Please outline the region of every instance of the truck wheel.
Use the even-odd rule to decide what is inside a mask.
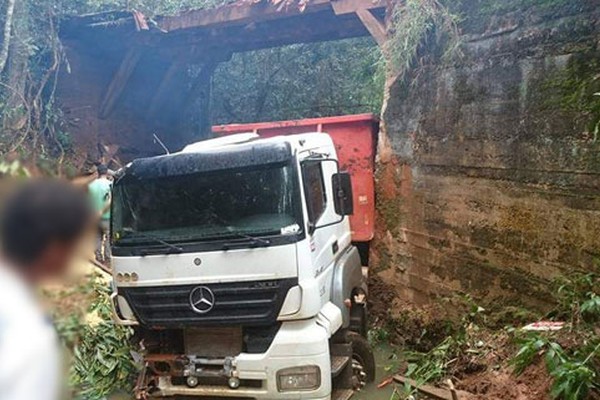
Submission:
[[[354,390],[359,390],[367,384],[373,382],[375,379],[375,371],[376,371],[374,355],[368,342],[364,337],[357,333],[353,332],[348,332],[347,338],[352,347],[352,364],[353,376],[352,381]]]

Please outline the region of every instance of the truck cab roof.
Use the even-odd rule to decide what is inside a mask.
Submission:
[[[181,152],[156,157],[144,158],[133,161],[127,169],[126,174],[133,178],[142,179],[148,179],[172,176],[176,176],[227,169],[240,168],[262,165],[288,162],[295,154],[317,148],[328,147],[333,148],[333,142],[327,134],[321,133],[312,133],[264,138],[252,133],[245,133],[203,141],[188,145]]]
[[[248,133],[240,133],[197,142],[188,145],[179,153],[202,153],[206,151],[225,151],[232,146],[236,146],[249,143],[260,145],[279,143],[289,143],[292,150],[296,150],[301,151],[313,148],[333,145],[331,139],[326,133],[316,132],[311,132],[300,134],[282,136],[274,136],[266,138],[260,136],[256,133],[250,132]]]

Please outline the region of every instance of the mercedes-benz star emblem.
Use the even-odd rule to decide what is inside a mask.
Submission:
[[[204,286],[198,286],[191,291],[189,297],[189,301],[193,311],[200,314],[204,314],[207,313],[213,309],[215,303],[215,299],[214,294],[208,287]]]

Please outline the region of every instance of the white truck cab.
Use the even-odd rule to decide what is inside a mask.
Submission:
[[[350,176],[340,171],[335,148],[329,134],[311,133],[263,139],[254,134],[240,134],[196,143],[175,154],[136,160],[123,170],[114,185],[111,238],[114,287],[113,299],[115,320],[121,324],[134,326],[136,343],[141,343],[144,367],[135,390],[138,398],[188,396],[196,398],[274,399],[346,399],[374,378],[374,358],[365,339],[367,290],[357,249],[352,244],[348,217],[353,210]]]

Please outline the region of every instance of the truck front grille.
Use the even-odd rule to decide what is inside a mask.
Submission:
[[[146,287],[122,287],[118,289],[119,294],[125,297],[141,324],[152,328],[196,326],[241,325],[265,325],[275,323],[289,289],[298,284],[296,278],[279,280],[193,285]],[[192,307],[190,296],[192,292],[199,287],[208,288],[214,296],[212,309],[204,313],[200,313]]]

